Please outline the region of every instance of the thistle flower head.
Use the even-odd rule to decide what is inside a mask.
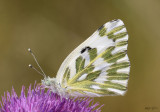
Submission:
[[[42,89],[40,85],[35,84],[34,88],[32,90],[31,85],[30,85],[28,89],[27,96],[25,93],[25,88],[26,87],[22,86],[21,95],[18,97],[13,87],[11,93],[11,95],[8,91],[2,98],[2,100],[0,103],[1,104],[0,108],[0,112],[100,112],[100,106],[97,110],[96,108],[99,104],[97,103],[93,104],[93,100],[89,98],[67,98],[69,99],[62,98],[49,90],[46,93],[44,89]]]

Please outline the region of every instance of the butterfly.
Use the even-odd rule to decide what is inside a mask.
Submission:
[[[118,19],[117,19],[106,23],[97,30],[86,40],[70,53],[61,65],[58,71],[56,78],[53,78],[47,77],[39,65],[34,55],[30,49],[29,50],[33,56],[35,60],[42,72],[41,74],[45,77],[44,78],[41,82],[44,87],[47,88],[51,89],[51,91],[58,94],[63,97],[98,97],[112,95],[123,95],[126,93],[127,89],[127,85],[129,77],[130,67],[130,63],[129,59],[127,55],[128,37],[127,31],[122,20]],[[32,65],[29,66],[32,68]]]

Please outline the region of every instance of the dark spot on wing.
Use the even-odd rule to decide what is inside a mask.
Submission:
[[[118,21],[120,19],[115,19],[111,21],[110,22]]]
[[[115,20],[110,21],[110,23],[114,22],[118,22],[120,20],[118,19],[113,19]]]
[[[104,25],[103,25],[97,29],[99,30],[99,31],[104,28]]]
[[[92,48],[88,46],[86,47],[81,50],[81,54],[85,52],[87,50],[91,50]]]

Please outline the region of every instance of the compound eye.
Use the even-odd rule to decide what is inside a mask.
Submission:
[[[50,86],[50,83],[48,81],[47,86]]]
[[[48,86],[50,85],[49,81],[45,81],[45,85]]]

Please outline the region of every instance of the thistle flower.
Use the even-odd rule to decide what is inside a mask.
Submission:
[[[34,88],[32,90],[31,85],[30,85],[28,89],[27,96],[25,93],[25,88],[26,87],[22,86],[21,95],[18,97],[13,87],[11,93],[11,95],[8,91],[2,98],[2,102],[0,102],[1,106],[0,107],[0,112],[100,112],[100,106],[97,110],[96,108],[99,104],[97,103],[93,104],[93,100],[89,98],[67,98],[69,99],[62,98],[49,90],[45,92],[45,90],[40,87],[42,86],[35,84]]]

